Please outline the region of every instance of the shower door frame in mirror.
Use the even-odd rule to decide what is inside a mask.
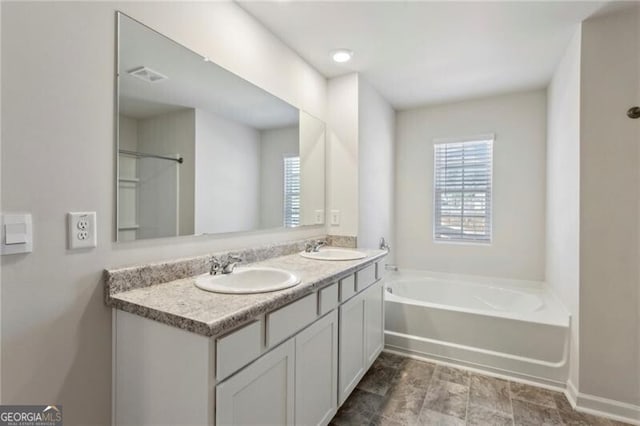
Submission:
[[[115,240],[121,242],[147,239],[218,234],[230,235],[324,227],[326,222],[326,196],[327,128],[324,122],[216,64],[210,60],[118,10],[116,14],[115,102]],[[234,167],[233,158],[243,161],[245,151],[249,167]],[[243,151],[244,134],[251,134],[251,149]],[[238,225],[234,214],[239,217],[246,213],[251,217]],[[229,131],[243,126],[248,128],[240,133]],[[130,37],[129,44],[137,47],[126,46],[126,34]],[[160,87],[158,94],[150,91]],[[298,161],[287,161],[296,156]]]

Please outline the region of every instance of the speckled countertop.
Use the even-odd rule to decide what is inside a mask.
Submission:
[[[222,294],[204,291],[195,286],[195,277],[185,278],[165,283],[129,290],[107,295],[107,304],[119,309],[173,326],[206,336],[215,336],[223,334],[261,315],[283,306],[352,273],[363,266],[373,263],[383,258],[388,253],[380,250],[360,250],[367,254],[367,258],[350,261],[322,261],[303,258],[297,253],[252,263],[251,266],[266,266],[284,269],[297,274],[301,279],[300,284],[291,288],[275,292],[241,295]]]

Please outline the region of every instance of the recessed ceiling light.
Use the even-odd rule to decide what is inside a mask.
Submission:
[[[334,61],[338,63],[343,63],[347,62],[352,59],[353,55],[353,51],[346,49],[338,49],[331,52],[331,56],[333,60]]]

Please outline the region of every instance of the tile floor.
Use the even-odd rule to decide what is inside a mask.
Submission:
[[[333,419],[331,425],[436,425],[440,426],[475,425],[526,425],[536,426],[545,425],[618,426],[622,423],[579,413],[573,410],[563,394],[531,386],[467,372],[463,370],[411,359],[383,352]]]

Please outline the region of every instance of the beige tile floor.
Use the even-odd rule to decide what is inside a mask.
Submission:
[[[619,426],[623,423],[575,412],[563,394],[535,387],[481,375],[454,368],[411,359],[383,352],[332,420],[332,425],[436,425],[440,426],[475,425],[512,425],[516,426],[567,425]]]

